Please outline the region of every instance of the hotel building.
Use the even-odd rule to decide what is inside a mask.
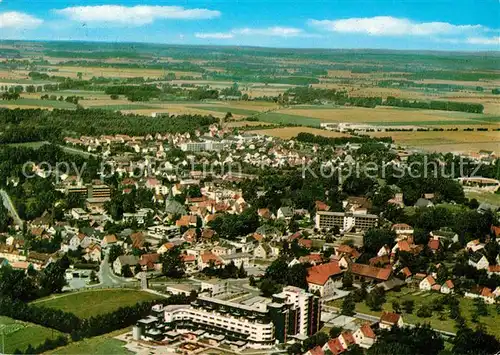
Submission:
[[[351,212],[338,212],[318,211],[315,217],[315,227],[319,229],[330,229],[337,225],[342,232],[347,232],[355,228],[358,230],[367,230],[377,225],[378,220],[378,216],[371,214]]]

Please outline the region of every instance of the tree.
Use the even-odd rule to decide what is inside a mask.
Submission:
[[[330,330],[329,333],[330,338],[335,338],[339,336],[342,333],[343,329],[342,327],[333,326]]]
[[[410,300],[412,299],[408,300],[403,300],[402,303],[403,308],[406,313],[411,314],[413,313],[414,305],[414,300]]]
[[[422,325],[418,324],[414,327],[393,327],[389,330],[383,330],[378,334],[377,341],[367,352],[368,355],[438,355],[444,348],[444,342],[441,336],[436,332],[427,324]]]
[[[307,279],[306,280],[308,273],[306,266],[301,263],[293,265],[291,268],[288,269],[288,276],[287,285],[290,285],[298,287],[307,290],[308,286]]]
[[[300,355],[303,353],[302,350],[302,346],[300,342],[297,342],[288,347],[287,352],[288,354],[293,355]]]
[[[249,278],[249,285],[253,287],[257,286],[256,285],[256,282],[254,277],[252,274]]]
[[[185,266],[182,260],[180,255],[181,251],[179,247],[174,247],[169,250],[165,253],[161,255],[160,260],[162,264],[162,273],[166,276],[174,278],[181,278],[184,274],[185,270]]]
[[[244,268],[243,261],[240,265],[240,266],[238,270],[238,275],[237,273],[238,278],[245,278],[247,277],[247,273],[245,269]]]
[[[426,305],[421,305],[419,309],[417,311],[417,316],[423,318],[427,318],[432,316],[432,311],[430,307]]]
[[[365,250],[370,253],[376,254],[383,246],[388,245],[393,245],[396,235],[394,231],[387,229],[369,229],[365,234],[363,238],[364,246]]]
[[[366,302],[367,306],[373,311],[377,310],[377,311],[382,309],[382,305],[386,302],[384,289],[381,287],[376,287],[367,295]]]
[[[130,265],[123,265],[121,269],[121,275],[124,277],[128,278],[133,277],[133,274]]]
[[[462,355],[485,355],[494,354],[500,351],[500,343],[494,336],[487,333],[482,327],[478,327],[475,331],[467,327],[463,327],[458,330],[453,343],[454,345],[452,350],[453,354]]]
[[[342,303],[341,310],[341,314],[349,316],[351,316],[355,314],[355,307],[356,305],[353,298],[349,295],[345,297]]]
[[[342,280],[342,284],[343,288],[351,288],[353,284],[353,276],[351,272],[350,271],[346,271],[343,276]]]
[[[124,251],[122,246],[114,244],[114,245],[111,246],[108,253],[108,260],[111,265],[119,256],[120,256],[124,254]]]
[[[392,308],[395,313],[400,313],[401,309],[401,305],[400,305],[399,301],[395,300],[393,300],[391,304],[392,304]]]
[[[274,294],[280,292],[281,286],[270,279],[266,278],[261,281],[260,286],[260,290],[263,296],[266,297],[270,297]]]
[[[45,268],[41,274],[39,283],[40,287],[40,291],[43,296],[49,295],[53,293],[61,293],[62,289],[67,283],[65,277],[65,273],[66,269],[63,267],[59,261],[51,263]]]

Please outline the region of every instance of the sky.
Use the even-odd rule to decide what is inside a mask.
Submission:
[[[141,0],[0,0],[0,39],[41,40],[67,40],[121,42],[141,42],[177,44],[234,45],[299,48],[370,48],[387,49],[470,50],[475,51],[500,50],[500,0],[252,0]]]

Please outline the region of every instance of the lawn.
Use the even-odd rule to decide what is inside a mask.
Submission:
[[[287,114],[274,112],[265,113],[259,114],[255,117],[258,117],[259,121],[272,123],[279,124],[291,124],[298,125],[315,127],[319,127],[321,122],[320,119],[311,117],[296,115]]]
[[[249,116],[257,113],[260,111],[245,109],[232,107],[224,106],[192,106],[191,108],[210,111],[219,112],[224,112],[222,113],[230,112],[233,114]]]
[[[15,100],[4,100],[0,101],[0,106],[14,107],[13,106],[22,108],[24,106],[46,108],[69,109],[75,109],[76,105],[65,101],[47,100],[22,98]]]
[[[0,334],[3,332],[5,344],[5,353],[12,353],[17,349],[24,351],[30,344],[34,347],[38,346],[48,338],[56,338],[63,333],[37,325],[12,319],[4,316],[0,316]]]
[[[120,330],[111,333],[72,343],[68,345],[49,352],[47,354],[62,354],[66,355],[77,354],[104,354],[108,355],[121,354],[133,354],[133,353],[124,348],[125,343],[117,339],[112,338],[124,332],[124,330]]]
[[[109,313],[121,307],[134,305],[140,302],[146,301],[150,301],[161,298],[159,296],[142,291],[123,289],[112,289],[108,290],[100,290],[77,292],[64,295],[54,296],[34,302],[36,305],[46,307],[62,310],[66,312],[72,313],[81,318],[88,318],[95,315]]]
[[[405,300],[413,300],[415,303],[415,308],[412,314],[403,313],[403,322],[412,324],[428,322],[433,328],[450,332],[456,332],[454,320],[448,318],[441,320],[436,312],[429,318],[421,318],[416,316],[417,311],[421,305],[431,305],[435,300],[443,295],[433,292],[428,292],[416,290],[413,291],[406,288],[399,292],[389,291],[386,295],[386,302],[383,306],[383,311],[392,311],[392,301],[396,300],[400,303]],[[500,316],[497,312],[494,306],[487,306],[489,311],[489,316],[479,318],[480,323],[485,325],[488,331],[497,337],[500,337],[500,328],[498,325],[500,322]],[[474,310],[473,300],[467,298],[459,297],[461,312],[470,325],[474,325],[471,320],[472,311]],[[356,304],[356,312],[379,316],[382,312],[369,310],[371,309],[364,302]],[[342,303],[341,299],[327,303],[330,305],[340,308]]]
[[[498,206],[500,206],[500,193],[483,192],[465,191],[465,193],[466,197],[470,199],[475,198],[478,202],[482,203],[483,202]]]

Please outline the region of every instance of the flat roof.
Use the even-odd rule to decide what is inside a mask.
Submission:
[[[222,300],[210,297],[202,296],[198,296],[198,299],[204,301],[217,304],[224,306],[237,308],[252,312],[265,313],[267,313],[267,310],[261,310],[257,308],[238,303],[227,301]]]

